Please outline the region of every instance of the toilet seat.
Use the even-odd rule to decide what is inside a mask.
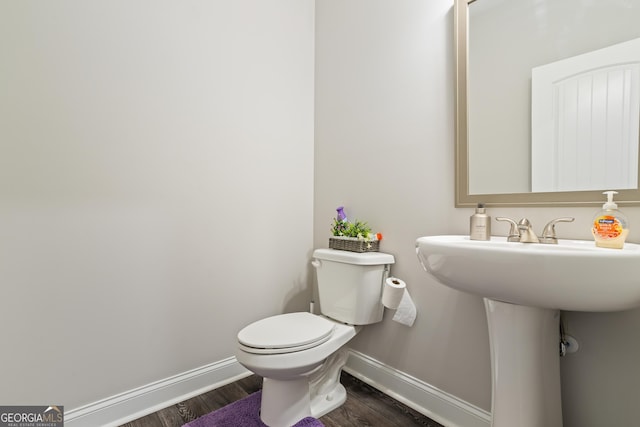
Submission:
[[[238,340],[240,348],[248,353],[259,354],[282,354],[300,351],[317,346],[329,340],[335,328],[335,324],[326,318],[306,312],[299,312],[274,316],[255,322],[247,326],[238,333]]]

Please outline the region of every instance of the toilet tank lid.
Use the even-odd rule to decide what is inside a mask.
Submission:
[[[365,252],[361,253],[334,249],[316,249],[313,254],[314,258],[322,260],[333,261],[357,265],[380,265],[393,264],[395,261],[394,256],[390,254],[379,252]]]

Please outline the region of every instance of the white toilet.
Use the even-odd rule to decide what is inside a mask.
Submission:
[[[313,254],[313,264],[317,272],[319,301],[322,315],[301,312],[278,315],[252,323],[238,333],[239,348],[236,353],[237,360],[245,367],[263,378],[261,420],[270,427],[289,427],[307,416],[319,417],[342,405],[346,399],[346,391],[339,381],[340,374],[348,356],[343,346],[360,331],[361,326],[381,321],[384,307],[381,302],[382,288],[394,259],[393,255],[377,252],[358,253],[331,249],[316,249]]]

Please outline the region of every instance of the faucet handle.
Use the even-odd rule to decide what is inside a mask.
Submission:
[[[520,234],[518,228],[518,223],[514,220],[510,218],[506,217],[496,217],[495,219],[498,221],[502,221],[509,222],[511,225],[508,237],[507,236],[507,241],[510,242],[519,242],[520,240]]]
[[[560,217],[562,218],[557,218],[550,221],[544,228],[540,241],[541,243],[550,244],[556,244],[558,243],[555,230],[555,225],[559,222],[572,222],[576,219],[573,217]]]

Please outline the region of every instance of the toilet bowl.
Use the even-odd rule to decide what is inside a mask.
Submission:
[[[340,372],[346,361],[348,354],[342,347],[358,333],[361,327],[339,323],[324,316],[303,312],[274,316],[252,323],[238,333],[238,348],[235,358],[245,367],[263,378],[261,420],[270,427],[289,427],[301,419],[310,416],[318,418],[344,403],[347,394],[339,381]]]
[[[318,274],[318,287],[322,316],[306,312],[281,314],[257,321],[243,328],[238,334],[238,347],[235,354],[239,363],[263,378],[261,410],[260,419],[270,427],[289,427],[309,415],[318,418],[343,404],[346,399],[346,392],[339,380],[341,371],[349,356],[345,346],[361,329],[362,325],[379,322],[382,318],[381,292],[384,281],[389,273],[389,265],[394,262],[393,256],[377,252],[360,254],[330,249],[319,249],[314,252],[314,265]]]

